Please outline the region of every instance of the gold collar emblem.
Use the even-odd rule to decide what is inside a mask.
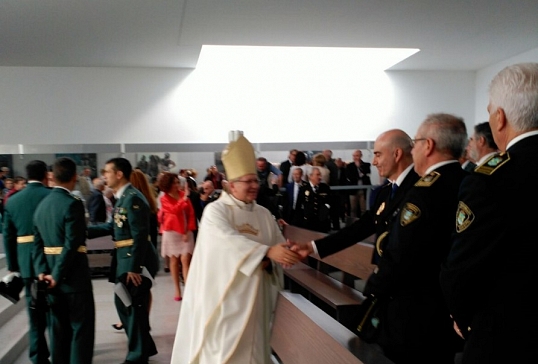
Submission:
[[[376,215],[380,215],[384,210],[385,206],[385,202],[382,202],[378,209],[376,213]]]

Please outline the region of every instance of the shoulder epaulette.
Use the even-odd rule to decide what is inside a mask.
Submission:
[[[498,169],[503,165],[511,159],[508,152],[494,154],[483,163],[475,168],[475,172],[487,175],[490,175]]]
[[[415,184],[415,186],[422,187],[429,187],[441,176],[439,172],[433,171],[419,179]]]

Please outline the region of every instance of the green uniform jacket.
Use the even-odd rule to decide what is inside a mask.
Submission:
[[[17,243],[17,236],[31,236],[34,234],[33,215],[37,207],[44,198],[49,195],[51,189],[38,182],[30,182],[26,188],[10,197],[4,211],[4,222],[3,237],[7,261],[9,270],[21,273],[22,278],[32,278],[36,276],[33,267],[32,253],[34,245],[32,242],[22,243]]]
[[[151,242],[149,237],[150,213],[149,206],[145,197],[141,192],[129,184],[115,205],[113,220],[111,223],[88,226],[88,237],[91,238],[112,234],[116,243],[120,245],[116,250],[116,279],[128,272],[142,273],[141,272],[144,265],[153,277],[158,269],[158,260],[156,251]],[[132,238],[132,244],[129,242]]]
[[[62,291],[68,293],[88,291],[92,291],[91,277],[87,255],[85,252],[86,228],[84,204],[81,199],[72,195],[65,189],[56,187],[51,192],[38,207],[34,215],[35,257],[35,268],[37,273],[50,273],[57,283],[57,287]]]

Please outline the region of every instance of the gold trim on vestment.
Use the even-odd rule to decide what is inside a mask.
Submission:
[[[58,255],[62,253],[63,247],[44,247],[44,253],[47,255]],[[83,245],[82,245],[78,247],[77,252],[82,253],[87,253],[87,247]]]
[[[130,246],[134,245],[134,240],[132,239],[128,239],[126,240],[116,241],[115,244],[115,248],[121,248]]]
[[[17,239],[17,243],[32,243],[34,240],[34,235],[27,235],[25,236],[18,236]]]

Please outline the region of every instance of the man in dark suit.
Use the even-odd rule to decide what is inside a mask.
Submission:
[[[293,182],[286,184],[286,200],[287,202],[284,211],[285,219],[289,224],[299,226],[300,222],[297,218],[296,210],[299,206],[297,203],[298,197],[301,189],[305,187],[308,183],[302,180],[303,170],[299,168],[293,170],[292,174]]]
[[[3,237],[8,270],[20,273],[25,285],[25,297],[27,305],[27,311],[29,318],[29,356],[32,363],[36,364],[49,363],[49,352],[44,334],[46,327],[46,316],[44,310],[31,309],[31,284],[37,275],[33,266],[32,254],[34,243],[34,236],[33,215],[40,202],[50,193],[50,189],[46,187],[47,183],[47,166],[42,160],[32,160],[26,166],[28,182],[27,187],[11,197],[6,207],[4,215]]]
[[[295,158],[297,154],[297,149],[291,149],[289,152],[288,159],[280,163],[280,171],[282,172],[280,176],[281,180],[280,186],[284,186],[288,183],[288,179],[290,171],[291,166],[295,164]]]
[[[48,282],[48,300],[50,307],[51,358],[53,363],[75,363],[92,364],[95,330],[95,310],[91,276],[87,255],[85,209],[81,199],[71,194],[77,180],[77,165],[71,158],[61,157],[54,162],[53,169],[55,186],[48,196],[44,198],[37,208],[34,215],[35,255],[35,271],[39,273],[40,279]]]
[[[399,205],[396,216],[389,227],[386,244],[376,270],[367,280],[364,295],[377,297],[380,304],[379,319],[381,323],[379,335],[376,341],[382,348],[385,355],[395,363],[424,363],[453,364],[456,352],[461,350],[463,342],[454,332],[448,309],[442,297],[439,276],[441,263],[445,260],[451,244],[451,237],[454,227],[454,214],[457,208],[457,196],[460,184],[467,173],[461,167],[458,161],[467,141],[466,127],[462,119],[449,114],[430,114],[419,126],[414,140],[412,152],[415,170],[421,177],[407,193]]]
[[[321,181],[321,173],[318,167],[311,167],[309,175],[309,181],[299,192],[296,204],[296,218],[300,227],[311,230],[328,233],[330,229],[330,206],[329,202],[330,187]]]
[[[455,221],[456,231],[453,236],[451,250],[441,272],[440,279],[446,301],[456,324],[455,330],[466,340],[462,358],[463,363],[530,363],[538,356],[536,328],[538,324],[534,288],[538,279],[538,268],[536,261],[538,250],[536,239],[531,237],[537,214],[532,210],[538,203],[538,195],[533,185],[538,179],[538,72],[538,63],[509,65],[494,77],[489,86],[489,123],[495,142],[501,152],[486,159],[462,182],[458,198],[459,203]]]
[[[377,264],[385,245],[388,228],[400,204],[407,192],[417,181],[419,177],[413,169],[411,150],[411,139],[403,130],[393,129],[380,134],[374,143],[374,157],[373,162],[382,177],[386,177],[392,183],[381,188],[375,202],[367,212],[359,219],[337,232],[309,243],[298,245],[296,249],[303,249],[303,257],[316,252],[323,258],[349,247],[365,239],[373,234],[376,234],[376,248],[372,257],[372,263]],[[393,183],[399,186],[391,197]]]
[[[158,259],[153,246],[149,240],[149,206],[143,194],[129,183],[132,167],[129,161],[124,158],[112,158],[105,164],[104,175],[107,185],[114,190],[117,201],[115,205],[113,222],[109,224],[104,224],[88,227],[88,237],[92,238],[113,233],[115,244],[115,257],[111,267],[115,272],[115,282],[123,284],[127,289],[130,295],[132,303],[129,307],[115,294],[115,303],[117,311],[128,338],[128,353],[124,363],[128,364],[137,363],[147,363],[149,356],[157,354],[156,346],[150,334],[148,306],[150,302],[150,290],[152,283],[152,279],[158,268]],[[146,274],[143,268],[146,268],[150,276]]]
[[[91,192],[91,194],[86,203],[87,208],[89,216],[89,220],[91,224],[103,223],[106,222],[107,217],[106,204],[103,194],[105,187],[105,182],[100,178],[94,178],[92,182],[94,187],[94,188]]]
[[[357,186],[355,185],[371,185],[370,175],[371,171],[371,167],[370,163],[364,162],[362,159],[362,151],[358,149],[353,152],[353,161],[346,166],[346,173],[347,185]],[[350,207],[349,216],[354,217],[360,217],[366,210],[366,189],[360,189],[350,191]]]

